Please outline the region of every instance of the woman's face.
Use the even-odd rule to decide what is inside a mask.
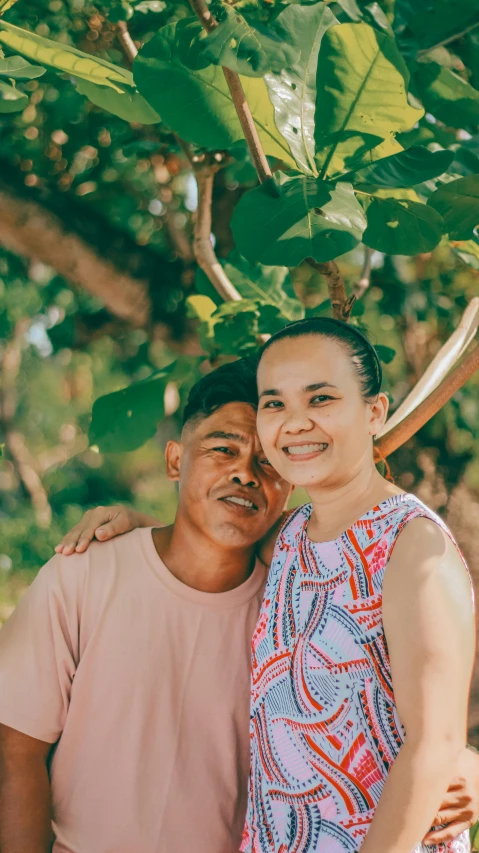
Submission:
[[[380,394],[374,403],[366,403],[363,399],[357,375],[345,346],[332,339],[318,335],[305,335],[300,337],[280,340],[267,350],[261,359],[258,370],[259,403],[257,421],[258,434],[264,451],[270,462],[284,479],[295,485],[310,489],[315,486],[331,488],[346,484],[366,465],[372,464],[372,436],[379,432],[386,418],[388,402],[385,394]]]

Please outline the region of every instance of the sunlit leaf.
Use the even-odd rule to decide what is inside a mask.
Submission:
[[[131,73],[127,70],[106,61],[82,52],[72,47],[37,35],[8,23],[2,19],[0,23],[0,41],[23,56],[36,61],[42,65],[46,65],[58,71],[62,71],[91,82],[111,87],[119,92],[123,92],[125,87],[130,87],[134,85]]]
[[[0,60],[0,75],[8,77],[11,79],[34,79],[40,77],[45,73],[46,69],[41,67],[32,65],[21,56],[14,56]]]
[[[160,122],[160,117],[142,96],[134,89],[127,89],[123,91],[117,91],[110,87],[93,83],[79,78],[77,84],[77,90],[94,104],[128,122],[135,122],[148,125]]]
[[[275,111],[276,124],[289,145],[297,164],[302,171],[317,175],[315,159],[314,124],[316,93],[316,71],[321,40],[325,31],[338,21],[326,5],[320,2],[310,6],[291,5],[278,16],[282,26],[290,35],[300,52],[298,58],[294,64],[283,69],[280,74],[266,74],[265,80]]]
[[[258,262],[270,265],[296,266],[310,256],[317,261],[328,261],[352,249],[360,240],[366,221],[362,210],[349,183],[332,184],[307,176],[282,177],[280,198],[275,198],[261,186],[245,194],[236,208],[232,220],[232,227],[236,244],[240,252],[252,263]]]
[[[389,140],[398,132],[411,129],[423,113],[409,105],[407,98],[408,73],[406,65],[392,37],[363,23],[337,25],[327,30],[323,37],[317,69],[318,82],[315,121],[316,160],[323,176],[332,175],[354,168],[368,150],[374,148],[383,140]]]
[[[412,255],[432,251],[440,241],[444,227],[442,218],[436,211],[424,204],[406,199],[386,199],[374,198],[367,208],[367,227],[362,238],[364,245],[390,255]]]
[[[474,231],[479,225],[479,175],[470,175],[470,176],[451,181],[439,187],[428,199],[428,205],[442,215],[444,222],[444,229],[452,240],[470,240],[474,235]]]
[[[0,79],[0,113],[11,113],[24,110],[28,103],[28,99],[27,95]]]

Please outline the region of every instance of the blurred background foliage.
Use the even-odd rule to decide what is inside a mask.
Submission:
[[[90,103],[72,84],[71,75],[47,71],[40,77],[16,83],[27,98],[22,112],[0,115],[0,322],[1,396],[0,443],[9,435],[0,465],[0,622],[6,618],[35,571],[51,556],[54,545],[88,507],[123,502],[170,522],[174,515],[176,490],[165,478],[162,454],[166,439],[178,433],[178,401],[172,388],[156,436],[133,452],[115,455],[89,447],[88,431],[94,399],[154,375],[183,353],[197,358],[202,352],[195,319],[189,316],[184,300],[196,290],[192,240],[197,198],[196,182],[182,148],[169,128],[129,123]],[[384,369],[393,408],[402,401],[458,322],[469,300],[479,294],[479,246],[471,241],[470,245],[442,242],[433,252],[412,257],[372,254],[371,283],[355,309],[355,319],[366,327],[375,343],[396,352]],[[465,551],[477,581],[479,573],[476,539],[479,519],[479,378],[476,374],[424,428],[388,461],[399,486],[413,491],[447,518]],[[6,12],[6,21],[120,65],[125,62],[117,37],[117,21],[127,21],[132,37],[141,44],[163,25],[192,14],[187,2],[109,0],[102,4],[77,0],[21,0]],[[257,180],[246,150],[239,145],[236,158],[217,174],[214,190],[212,232],[218,257],[225,260],[234,249],[230,220],[237,201]],[[468,132],[449,127],[445,114],[438,123],[426,115],[414,132],[423,139],[440,139],[443,146],[466,143],[467,151],[455,165],[455,175],[479,172],[478,116],[469,113]],[[439,69],[452,69],[455,75],[479,88],[479,29],[471,29],[435,55]],[[303,263],[291,273],[291,295],[298,295],[306,309],[329,312],[327,283],[315,270]],[[340,258],[348,290],[358,281],[363,258],[361,247]],[[339,20],[354,20],[355,0],[330,4]],[[82,269],[71,269],[72,247],[69,236],[76,242]],[[250,5],[269,12],[277,0],[251,0]],[[478,685],[470,724],[479,728]],[[391,15],[395,3],[387,1],[376,5]],[[64,239],[57,241],[54,229],[61,222]],[[425,39],[419,27],[413,38]]]

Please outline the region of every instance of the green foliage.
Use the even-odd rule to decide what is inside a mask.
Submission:
[[[143,47],[134,63],[134,75],[139,91],[160,114],[165,122],[183,139],[206,148],[219,149],[228,148],[243,137],[240,123],[221,68],[213,65],[192,68],[183,64],[181,58],[183,42],[193,39],[202,27],[196,22],[186,20],[163,28]],[[266,86],[262,79],[244,78],[243,85],[266,153],[287,161],[291,160],[288,148],[275,126],[272,106],[268,98]]]
[[[454,158],[454,153],[449,151],[430,151],[426,148],[413,146],[409,149],[382,159],[371,165],[357,171],[353,178],[355,186],[361,186],[361,184],[395,188],[412,187],[423,182],[438,177],[446,172]]]
[[[168,385],[173,382],[179,391],[187,392],[199,376],[196,371],[199,360],[184,358],[171,364],[158,373],[128,387],[100,398],[94,403],[89,435],[90,443],[97,446],[101,453],[117,453],[135,450],[155,435],[159,423],[165,416],[165,393]]]
[[[479,223],[479,175],[471,175],[445,184],[439,187],[429,199],[428,204],[443,216],[445,230],[453,240],[468,240],[472,238]]]
[[[412,255],[432,251],[439,243],[443,229],[443,219],[435,210],[420,203],[406,199],[387,199],[373,198],[367,208],[367,227],[363,235],[363,242],[368,246],[379,251],[392,255]]]
[[[253,77],[263,77],[266,72],[271,71],[277,74],[284,66],[291,66],[295,61],[297,52],[291,43],[291,34],[282,27],[282,14],[276,20],[274,29],[252,19],[247,15],[243,15],[231,7],[224,7],[222,17],[217,27],[203,39],[202,54],[207,61],[221,66],[225,66],[240,74]]]
[[[479,92],[452,70],[442,67],[435,61],[422,64],[418,64],[414,76],[414,86],[427,111],[449,126],[475,131],[479,124]]]
[[[352,249],[360,240],[366,224],[363,211],[355,196],[351,185],[346,183],[329,183],[307,176],[281,175],[279,198],[272,195],[264,185],[243,196],[233,215],[232,226],[237,246],[244,256],[252,263],[279,264],[286,266],[296,266],[309,256],[320,262],[330,260]]]

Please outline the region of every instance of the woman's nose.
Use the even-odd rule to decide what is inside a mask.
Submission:
[[[301,410],[297,410],[290,413],[283,424],[283,430],[290,433],[299,433],[305,431],[310,431],[314,426],[307,412]]]

